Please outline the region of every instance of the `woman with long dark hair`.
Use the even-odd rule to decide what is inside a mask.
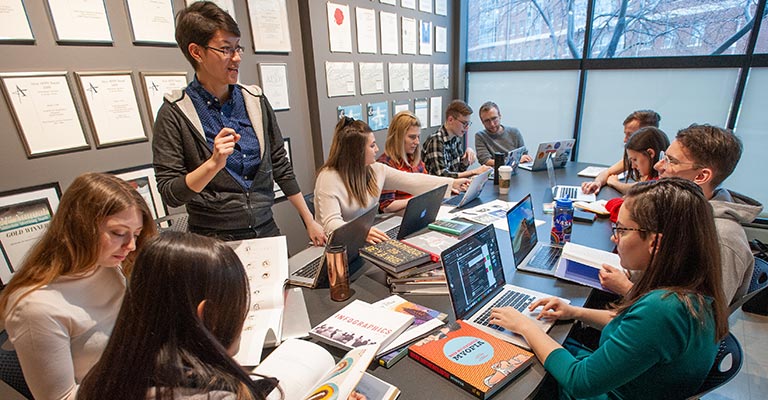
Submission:
[[[559,385],[561,398],[611,398],[634,399],[657,398],[685,398],[695,393],[708,374],[718,350],[718,342],[728,333],[727,312],[722,285],[719,249],[711,207],[698,186],[691,181],[676,178],[636,184],[628,192],[612,232],[623,268],[645,271],[637,283],[612,309],[600,310],[572,306],[556,298],[542,299],[531,305],[531,310],[541,307],[540,318],[576,319],[602,330],[599,347],[593,350],[571,343],[564,349],[528,318],[512,308],[497,308],[492,311],[491,322],[522,335]]]
[[[641,128],[634,132],[626,142],[623,163],[626,176],[623,182],[615,175],[608,176],[607,184],[621,193],[626,193],[630,187],[637,182],[641,182],[658,179],[659,174],[653,167],[659,160],[661,155],[669,146],[669,140],[666,134],[661,130],[655,127],[650,126]],[[629,182],[630,178],[633,182]]]

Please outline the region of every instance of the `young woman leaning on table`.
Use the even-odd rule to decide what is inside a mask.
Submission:
[[[75,399],[79,383],[101,356],[111,333],[125,292],[126,277],[131,272],[135,251],[157,232],[146,202],[134,188],[121,179],[111,175],[91,173],[77,177],[63,195],[57,210],[44,234],[29,251],[22,265],[0,295],[0,310],[9,338],[18,356],[26,382],[36,399]]]
[[[384,164],[375,162],[378,150],[372,130],[365,122],[347,117],[342,117],[336,126],[328,159],[319,171],[315,186],[315,218],[323,227],[327,234],[373,207],[377,202],[382,190],[400,190],[414,194],[419,194],[443,185],[449,185],[446,195],[463,189],[469,181],[466,179],[455,179],[424,174],[415,174],[399,171]],[[367,238],[368,242],[374,243],[389,239],[385,233],[372,227]]]
[[[556,298],[542,299],[531,305],[532,310],[541,307],[540,318],[577,319],[602,330],[599,348],[592,350],[570,340],[562,347],[523,315],[511,308],[493,309],[491,322],[523,335],[546,369],[559,384],[560,396],[564,398],[615,398],[630,399],[663,398],[685,398],[695,393],[707,375],[718,350],[718,342],[728,333],[727,311],[721,284],[717,238],[711,209],[700,188],[692,182],[676,178],[636,184],[630,189],[613,230],[613,240],[617,246],[622,266],[628,269],[645,271],[640,280],[624,298],[607,310],[587,309],[568,305]]]
[[[190,233],[166,232],[147,244],[137,257],[133,274],[111,337],[102,357],[82,382],[77,400],[115,399],[145,399],[170,400],[192,399],[241,400],[264,399],[279,383],[273,378],[253,379],[232,357],[239,350],[239,340],[249,306],[248,280],[242,263],[231,248],[219,240]]]
[[[420,142],[421,124],[417,117],[410,111],[401,111],[395,115],[389,126],[384,151],[378,159],[379,162],[401,171],[426,174],[426,168],[421,158],[421,149]],[[380,212],[394,212],[404,209],[412,195],[409,193],[397,190],[383,190],[380,195],[379,208]]]
[[[626,176],[623,182],[619,180],[618,176],[612,175],[607,178],[607,184],[623,194],[636,182],[640,182],[658,179],[659,174],[653,167],[659,160],[660,155],[666,150],[669,145],[669,141],[667,135],[660,129],[653,127],[645,127],[639,129],[631,135],[625,145],[625,149],[623,163]],[[634,182],[629,184],[630,179]]]

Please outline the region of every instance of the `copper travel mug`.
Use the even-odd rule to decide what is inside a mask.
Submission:
[[[346,301],[351,295],[348,268],[348,264],[346,246],[342,245],[335,245],[327,248],[325,257],[327,266],[329,282],[330,296],[333,301]]]

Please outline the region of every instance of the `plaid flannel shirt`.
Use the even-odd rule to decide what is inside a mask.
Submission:
[[[439,130],[428,137],[424,144],[422,152],[422,158],[429,174],[454,178],[457,178],[459,173],[466,171],[468,166],[462,163],[461,158],[465,151],[462,138],[453,136],[448,133],[442,125]]]

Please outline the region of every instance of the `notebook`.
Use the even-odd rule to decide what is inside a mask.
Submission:
[[[563,247],[548,244],[538,240],[537,232],[531,195],[529,194],[506,212],[506,217],[509,229],[510,241],[516,269],[554,276]]]
[[[411,198],[408,202],[402,217],[398,216],[394,216],[374,226],[378,229],[384,232],[392,239],[400,240],[413,233],[427,227],[429,223],[434,222],[438,213],[443,198],[447,190],[447,184],[439,187]]]
[[[455,206],[458,209],[462,208],[474,200],[480,195],[485,184],[488,180],[490,175],[494,170],[489,169],[473,177],[467,190],[463,193],[452,197],[444,201],[443,204]]]
[[[549,157],[546,162],[547,173],[552,193],[554,199],[568,198],[574,201],[579,201],[592,202],[596,201],[596,194],[587,194],[583,192],[580,186],[558,185],[556,179],[553,163]]]
[[[531,162],[520,164],[520,168],[531,171],[538,171],[546,169],[545,161],[546,162],[547,155],[554,154],[554,168],[563,168],[569,160],[575,144],[575,139],[562,139],[560,140],[540,143],[535,154],[532,155],[533,161]]]
[[[367,236],[378,210],[378,203],[368,211],[333,231],[326,246],[339,245],[345,245],[347,250],[347,256],[349,267],[349,275],[352,276],[363,264],[354,262],[358,258],[359,248],[365,245]],[[324,256],[326,247],[310,247],[289,258],[289,284],[313,288],[323,285],[327,282],[327,274],[325,269]]]
[[[546,319],[536,320],[540,308],[530,312],[527,307],[538,299],[552,296],[506,283],[494,226],[488,225],[470,237],[446,250],[440,255],[449,289],[449,293],[456,320],[463,320],[492,335],[530,350],[523,337],[489,322],[491,308],[509,306],[514,307],[522,313],[530,317],[546,332],[551,328],[555,321]]]

